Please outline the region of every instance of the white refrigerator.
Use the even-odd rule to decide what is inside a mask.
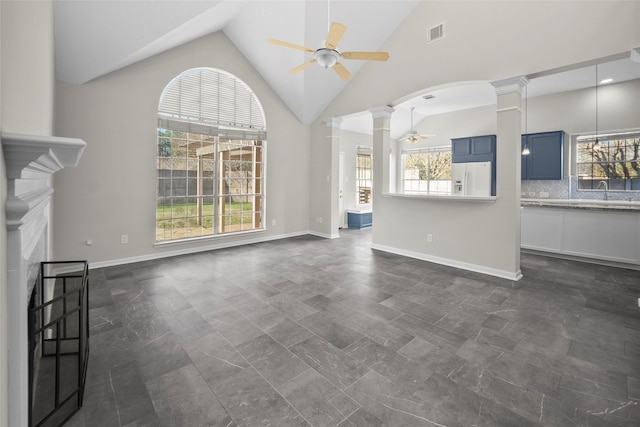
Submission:
[[[491,182],[492,174],[491,162],[470,162],[466,163],[452,163],[452,195],[478,196],[491,196]]]

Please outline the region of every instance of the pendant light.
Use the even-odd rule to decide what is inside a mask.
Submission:
[[[529,87],[525,86],[525,135],[527,134],[528,126],[528,88]],[[524,155],[528,155],[530,154],[530,150],[525,137],[525,143],[521,154]]]

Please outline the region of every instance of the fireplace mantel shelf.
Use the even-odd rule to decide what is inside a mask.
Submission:
[[[30,212],[38,211],[38,206],[47,201],[53,191],[46,180],[54,173],[64,168],[77,166],[87,143],[80,139],[37,135],[30,135],[11,133],[2,133],[2,145],[6,166],[7,177],[9,182],[6,206],[7,229],[15,229],[21,226]],[[22,180],[31,181],[30,185],[26,184]],[[15,182],[20,180],[20,184]]]
[[[87,143],[80,139],[50,136],[17,134],[13,133],[2,133],[2,142],[7,172],[7,179],[39,179],[46,178],[64,167],[76,167]]]

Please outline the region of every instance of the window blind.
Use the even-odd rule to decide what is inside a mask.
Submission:
[[[262,108],[256,96],[246,84],[234,76],[221,70],[199,68],[185,71],[168,84],[161,97],[158,112],[161,117],[177,119],[181,121],[200,122],[214,126],[265,131],[265,120]]]

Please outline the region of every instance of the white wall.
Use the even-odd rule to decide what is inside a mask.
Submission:
[[[341,116],[367,110],[371,107],[394,104],[410,95],[443,85],[469,81],[492,81],[556,68],[627,51],[640,45],[640,37],[635,20],[640,13],[640,2],[471,2],[421,2],[381,49],[391,52],[390,60],[384,64],[368,64],[323,113],[323,117]],[[374,199],[375,211],[374,243],[405,252],[452,261],[491,270],[513,273],[514,253],[519,252],[519,239],[501,239],[507,223],[511,234],[519,233],[519,222],[513,219],[520,198],[510,196],[507,204],[499,188],[512,189],[511,183],[519,181],[519,168],[510,170],[511,177],[498,173],[498,201],[487,204],[449,203],[391,198]],[[424,44],[424,28],[446,22],[446,38],[435,43]],[[601,27],[602,22],[615,22],[618,30],[601,37],[592,29]],[[501,146],[515,153],[513,146],[520,146],[519,138],[498,142],[498,160],[503,155]],[[497,121],[495,117],[483,127],[487,133],[499,133],[491,125]],[[434,234],[434,244],[426,245],[426,233]],[[312,200],[312,207],[322,208],[322,200]],[[318,191],[317,197],[334,197]],[[329,165],[317,165],[318,169],[328,169]],[[509,127],[508,134],[519,134]],[[321,136],[313,132],[312,139]]]
[[[1,60],[0,73],[0,131],[42,135],[52,135],[53,121],[54,69],[53,22],[52,1],[0,1],[0,56]],[[0,427],[8,426],[7,389],[7,345],[6,304],[7,258],[3,254],[0,258]],[[0,212],[0,253],[6,254],[5,202],[7,186],[5,164],[0,151],[0,201],[2,201]]]
[[[53,127],[54,67],[53,14],[51,1],[3,1],[3,20],[2,24],[3,40],[2,48],[3,110],[3,131],[39,135],[51,135]]]
[[[338,194],[332,192],[332,183],[325,178],[332,176],[332,170],[337,171],[337,163],[333,168],[332,155],[332,149],[329,137],[331,130],[321,121],[317,121],[311,126],[310,165],[309,173],[310,181],[309,193],[310,195],[310,204],[308,216],[309,226],[310,231],[317,235],[329,237],[338,230],[332,230],[331,221],[326,220],[334,215],[331,202],[338,199]]]
[[[591,88],[529,99],[527,104],[529,111],[527,118],[527,128],[529,133],[560,130],[565,131],[567,135],[565,142],[565,161],[564,170],[567,177],[572,169],[571,164],[570,135],[596,132],[596,118],[595,89]],[[598,132],[603,133],[614,130],[635,129],[640,128],[640,79],[616,84],[603,85],[598,88]],[[640,62],[636,65],[640,68]]]
[[[179,251],[193,251],[217,245],[226,245],[303,233],[308,230],[309,182],[309,127],[301,124],[224,35],[220,31],[82,85],[57,82],[55,127],[57,135],[81,138],[88,143],[80,164],[77,168],[60,171],[55,177],[55,241],[54,252],[57,259],[87,259],[93,263],[107,264],[154,257]],[[267,151],[266,210],[265,224],[269,231],[234,237],[218,237],[195,243],[154,247],[155,234],[156,142],[157,106],[162,91],[169,81],[183,71],[195,67],[213,67],[228,71],[244,81],[256,93],[265,111],[268,136]],[[119,244],[122,233],[130,236],[128,245]],[[85,246],[88,239],[93,240],[93,246]],[[271,225],[274,218],[277,226]]]
[[[595,90],[591,88],[528,99],[527,105],[529,110],[527,117],[527,127],[529,132],[537,132],[563,130],[569,134],[576,133],[595,132],[596,119]],[[598,88],[598,132],[625,129],[640,126],[640,79],[614,84],[603,85]],[[640,62],[636,65],[640,70]]]

